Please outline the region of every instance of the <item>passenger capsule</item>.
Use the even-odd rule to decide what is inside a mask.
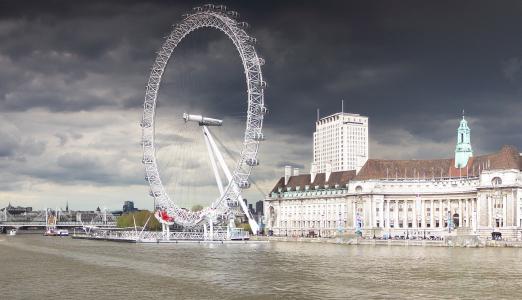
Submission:
[[[247,181],[242,181],[239,183],[239,187],[242,189],[246,189],[250,188],[251,184]]]
[[[145,157],[142,159],[142,163],[145,164],[149,164],[153,163],[153,159],[150,157]]]
[[[266,88],[267,86],[267,82],[265,81],[254,81],[253,83],[258,86],[262,88]]]
[[[252,158],[250,158],[245,161],[248,166],[258,166],[259,164],[259,163],[258,159]]]
[[[235,18],[239,17],[239,13],[235,11],[228,11],[227,14],[231,17]]]
[[[262,135],[264,134],[260,132],[255,134],[253,139],[256,141],[264,141],[265,139],[264,135]]]
[[[140,126],[143,128],[149,128],[151,125],[152,124],[148,121],[142,120],[144,121],[140,122]]]
[[[144,139],[141,144],[142,144],[142,146],[148,147],[152,145],[152,144],[151,140],[145,139]]]
[[[157,191],[153,192],[152,189],[149,193],[149,195],[153,197],[157,197],[161,195],[161,192]]]

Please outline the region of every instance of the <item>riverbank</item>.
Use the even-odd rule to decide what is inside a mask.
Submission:
[[[465,236],[450,236],[443,240],[411,240],[407,239],[401,240],[390,239],[386,240],[374,239],[365,239],[352,237],[350,238],[315,238],[293,237],[277,237],[257,236],[251,238],[253,239],[284,242],[317,243],[321,243],[347,245],[361,245],[384,246],[411,246],[434,247],[467,247],[465,248],[501,247],[522,248],[522,241],[485,240],[473,235],[467,235]]]

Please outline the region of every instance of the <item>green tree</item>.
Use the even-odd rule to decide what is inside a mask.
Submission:
[[[197,205],[192,206],[191,211],[196,212],[203,210],[203,206],[199,204],[195,204]]]
[[[147,222],[146,230],[156,231],[161,230],[161,225],[157,219],[154,216],[152,212],[145,210],[141,210],[143,211],[138,211],[130,213],[125,214],[121,216],[117,219],[117,227],[120,228],[130,228],[128,227],[134,228],[134,219],[137,227],[143,227],[149,218],[148,224]]]
[[[252,233],[251,227],[250,227],[249,223],[242,223],[236,222],[236,226],[237,228],[241,228],[246,231],[250,233]]]

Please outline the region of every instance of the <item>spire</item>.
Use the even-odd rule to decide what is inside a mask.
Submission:
[[[469,158],[473,156],[472,148],[471,146],[470,129],[465,118],[465,112],[463,109],[462,114],[462,120],[460,121],[460,125],[457,130],[457,142],[455,152],[455,162],[454,164],[455,168],[463,168],[467,165]]]

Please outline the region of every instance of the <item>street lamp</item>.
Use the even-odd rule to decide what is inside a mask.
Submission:
[[[451,210],[448,210],[447,222],[448,224],[448,233],[451,233],[452,225],[451,214]]]
[[[321,230],[323,227],[324,212],[322,213],[321,214],[321,219],[319,221],[319,237],[321,237]]]

